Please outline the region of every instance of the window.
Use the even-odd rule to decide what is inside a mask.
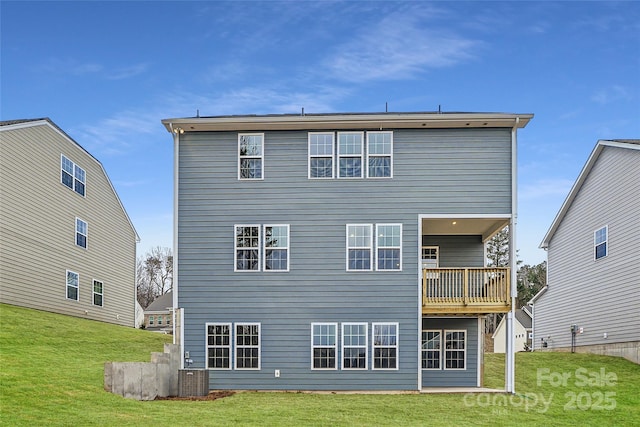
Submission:
[[[75,164],[69,159],[63,155],[61,157],[61,182],[69,188],[83,196],[85,195],[86,171]]]
[[[372,323],[372,345],[373,369],[398,369],[398,323]]]
[[[230,361],[231,355],[231,323],[206,323],[207,345],[207,357],[206,368],[211,369],[231,369]]]
[[[235,323],[235,369],[260,369],[260,324],[252,323],[243,324],[239,323]]]
[[[441,331],[437,330],[422,330],[422,369],[441,369]]]
[[[445,338],[445,353],[444,358],[445,364],[444,369],[465,369],[466,351],[466,341],[465,339],[466,331],[450,331],[444,330]]]
[[[289,247],[289,225],[264,225],[264,267],[265,271],[289,271],[288,257]]]
[[[594,244],[595,250],[594,255],[596,260],[607,256],[608,227],[608,225],[599,229],[594,232]]]
[[[87,248],[88,226],[86,222],[76,217],[76,245],[86,249]]]
[[[367,338],[367,323],[342,323],[342,369],[367,369],[367,349],[368,345]]]
[[[235,225],[235,271],[260,271],[260,258],[259,254],[260,246],[260,225]]]
[[[337,369],[336,357],[337,357],[337,323],[312,323],[312,369]]]
[[[102,307],[103,305],[103,283],[99,281],[95,280],[93,280],[93,305]]]
[[[166,316],[166,323],[167,325],[171,325],[171,315],[167,315],[169,316]]]
[[[393,133],[388,131],[382,132],[367,132],[367,157],[368,159],[367,178],[383,178],[392,177],[392,157]]]
[[[339,178],[362,178],[363,176],[362,164],[363,158],[363,132],[338,132],[338,152]]]
[[[162,325],[163,323],[163,317],[164,316],[161,315],[157,316],[157,320],[158,326]]]
[[[72,300],[79,301],[79,274],[68,270],[66,272],[66,298]]]
[[[334,166],[333,162],[334,154],[334,132],[330,133],[309,133],[308,138],[309,148],[308,146],[309,156],[309,178],[334,178]]]
[[[238,148],[239,152],[239,164],[238,175],[239,179],[263,179],[263,144],[264,134],[239,134],[238,138],[239,140]]]
[[[372,270],[372,265],[371,261],[372,253],[372,230],[373,226],[370,224],[352,224],[346,226],[347,256],[347,271],[358,271],[356,270],[368,271]]]
[[[152,326],[154,325],[154,316],[149,316],[149,325]]]
[[[376,224],[376,231],[377,265],[377,270],[401,270],[401,252],[402,230],[402,224]]]

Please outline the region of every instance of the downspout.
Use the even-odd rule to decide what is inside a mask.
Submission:
[[[518,199],[517,198],[517,130],[520,120],[517,116],[511,133],[512,145],[512,214],[510,223],[509,244],[510,252],[509,257],[509,261],[511,268],[511,311],[507,313],[506,332],[506,361],[505,365],[506,371],[505,375],[506,391],[515,395],[515,355],[514,342],[515,338],[513,320],[515,316],[515,307],[517,295],[517,255],[516,244],[517,208]]]

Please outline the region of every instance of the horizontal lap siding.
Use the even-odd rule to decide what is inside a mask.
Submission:
[[[482,241],[482,236],[476,235],[451,236],[441,235],[427,235],[422,238],[423,246],[439,246],[439,268],[484,267],[484,245]]]
[[[0,156],[2,187],[0,203],[0,301],[12,304],[134,327],[135,299],[135,234],[99,164],[82,149],[49,126],[44,125],[2,131]],[[61,183],[61,155],[64,155],[86,171],[86,198],[81,196]],[[79,301],[66,300],[66,269],[79,273]],[[88,250],[75,245],[75,220],[76,216],[88,223]],[[103,282],[103,307],[93,306],[92,283],[94,279]]]
[[[308,180],[307,132],[265,132],[264,181],[238,181],[237,176],[237,132],[185,134],[180,139],[179,204],[179,305],[185,309],[185,349],[198,367],[205,366],[205,322],[262,322],[262,371],[211,371],[211,388],[290,389],[390,389],[413,390],[417,389],[418,355],[418,215],[432,213],[466,213],[481,214],[510,213],[510,130],[485,130],[480,135],[466,130],[457,132],[435,131],[394,131],[394,179]],[[311,371],[311,322],[368,322],[370,354],[371,350],[371,322],[398,322],[400,326],[400,370],[393,371]],[[403,272],[345,272],[345,228],[348,223],[403,223]],[[254,273],[234,272],[234,224],[290,224],[290,273]],[[281,369],[281,378],[274,378],[274,369]]]
[[[541,337],[548,341],[549,347],[569,347],[571,343],[570,325],[575,324],[584,328],[583,334],[577,335],[576,345],[590,345],[632,341],[640,340],[640,260],[638,253],[640,242],[640,151],[613,147],[605,147],[549,244],[548,255],[549,270],[548,289],[535,306],[535,348],[541,348]],[[593,239],[594,231],[608,224],[608,256],[595,261]],[[606,331],[607,339],[602,338]]]
[[[458,319],[442,318],[424,318],[422,322],[422,328],[432,330],[442,330],[442,339],[441,344],[443,353],[441,363],[444,367],[444,353],[445,349],[444,330],[466,330],[466,369],[456,370],[432,370],[422,369],[422,387],[474,387],[478,385],[478,318],[462,318]]]

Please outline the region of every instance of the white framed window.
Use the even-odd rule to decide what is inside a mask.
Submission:
[[[84,197],[85,196],[86,176],[85,170],[77,165],[64,155],[61,155],[61,183]]]
[[[393,160],[392,156],[393,150],[393,132],[389,131],[376,131],[372,132],[367,132],[367,178],[393,178]]]
[[[595,231],[594,232],[594,259],[597,260],[601,258],[606,257],[608,253],[608,226],[605,226]]]
[[[235,331],[235,369],[242,370],[258,370],[261,368],[260,361],[260,338],[260,331],[261,327],[260,323],[235,323],[234,327]]]
[[[265,271],[289,271],[289,225],[283,224],[279,225],[264,225],[264,236],[263,240],[264,244],[264,259],[263,263]]]
[[[260,225],[235,225],[234,271],[260,271],[260,248],[261,244]]]
[[[337,132],[338,144],[338,178],[363,178],[363,158],[364,146],[363,142],[364,132]]]
[[[373,224],[346,224],[346,267],[347,271],[371,271],[373,266],[372,264],[373,240],[372,236],[373,228]]]
[[[466,369],[466,330],[444,330],[444,342],[445,346],[444,353],[444,369],[447,370],[459,369],[458,370]]]
[[[438,330],[422,330],[422,369],[441,370],[441,359],[442,331]]]
[[[311,340],[312,349],[311,354],[311,368],[314,370],[337,370],[337,323],[311,323],[311,329],[312,333]]]
[[[69,270],[66,270],[66,299],[77,301],[79,300],[79,274]]]
[[[86,249],[88,241],[88,226],[86,222],[81,219],[76,217],[76,231],[75,235],[76,235],[75,241],[77,246],[81,247]]]
[[[92,304],[95,306],[103,307],[104,300],[104,289],[103,282],[94,279],[93,282],[93,293]]]
[[[382,271],[387,270],[402,270],[402,224],[376,224],[376,249],[377,253],[376,260],[376,270]]]
[[[205,327],[206,339],[206,369],[231,370],[231,351],[232,327],[231,323],[206,323]],[[151,317],[150,324],[153,324]]]
[[[253,134],[238,134],[238,179],[243,180],[260,180],[264,178],[264,156],[263,152],[264,134],[259,133]]]
[[[149,325],[152,326],[154,325],[154,316],[149,316]]]
[[[355,369],[366,370],[368,367],[367,360],[368,336],[367,323],[342,323],[342,369],[347,370]]]
[[[399,323],[372,323],[372,346],[373,370],[397,370],[399,365],[398,361],[399,345]]]
[[[308,162],[309,165],[308,178],[312,179],[333,178],[335,175],[334,160],[334,150],[335,144],[333,132],[309,132],[308,137],[308,153],[309,157]]]

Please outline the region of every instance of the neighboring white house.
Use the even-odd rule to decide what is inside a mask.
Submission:
[[[47,118],[43,119],[0,121],[0,302],[132,327],[135,323],[136,286],[135,282],[137,233],[101,163]]]
[[[542,242],[540,247],[547,250],[548,264],[548,277],[546,290],[535,297],[533,302],[534,318],[534,349],[566,350],[621,356],[640,364],[640,238],[640,140],[602,140],[598,142]]]
[[[520,309],[515,311],[514,324],[514,350],[517,352],[525,351],[531,347],[532,319],[531,314],[526,306]],[[494,346],[494,353],[505,353],[506,349],[506,326],[505,317],[503,317],[499,323],[492,337]]]

